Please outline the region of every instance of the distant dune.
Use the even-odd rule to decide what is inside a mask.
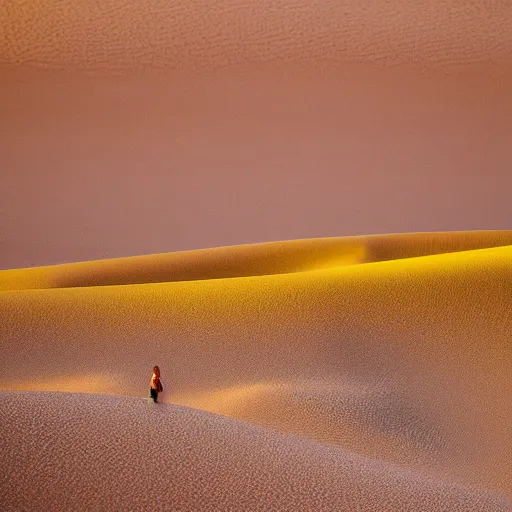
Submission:
[[[101,0],[3,0],[0,15],[0,150],[3,172],[0,202],[4,218],[0,238],[0,270],[258,242],[358,234],[508,228],[507,220],[512,217],[510,120],[512,116],[512,11],[508,0],[172,0]],[[185,270],[179,256],[172,257],[174,274],[202,275],[202,254],[188,257]],[[167,280],[166,275],[143,269],[141,282]],[[345,254],[342,264],[360,259],[358,240],[355,253]],[[143,266],[150,261],[160,268],[161,258],[135,260]],[[124,279],[125,263],[118,263],[116,278]],[[81,281],[75,266],[68,279]],[[215,268],[214,275],[223,276],[222,261]],[[103,279],[103,268],[94,279]]]
[[[368,263],[501,246],[512,245],[512,231],[484,231],[480,232],[399,234],[299,240],[218,248],[106,260],[56,265],[36,268],[18,269],[0,272],[0,291],[30,289],[77,287],[184,281],[272,275],[326,269],[349,265]]]
[[[157,506],[169,510],[512,511],[512,425],[512,352],[510,318],[512,303],[512,232],[486,232],[433,233],[304,240],[211,249],[0,272],[0,390],[0,461],[5,476],[0,482],[1,510],[145,510]],[[152,365],[160,364],[165,391],[160,406],[151,406],[145,400]]]
[[[0,12],[0,115],[1,195],[0,285],[0,511],[153,511],[512,512],[512,231],[480,231],[505,226],[511,216],[512,12],[509,1],[411,0],[219,0],[175,1],[3,0]],[[146,401],[151,369],[159,364],[165,389],[157,406]],[[403,233],[314,239],[340,233]],[[294,239],[246,246],[234,243]]]

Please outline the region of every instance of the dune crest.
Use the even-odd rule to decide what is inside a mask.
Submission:
[[[58,462],[61,452],[41,451],[37,439],[48,437],[49,446],[61,445],[50,425],[61,425],[66,447],[77,431],[100,451],[112,444],[126,450],[123,439],[133,439],[129,454],[144,462],[136,477],[123,469],[123,460],[115,457],[120,474],[108,499],[121,503],[125,482],[146,482],[151,468],[145,455],[147,438],[161,447],[166,478],[159,495],[174,504],[173,484],[183,486],[183,510],[207,510],[232,501],[231,489],[253,482],[247,489],[247,509],[268,509],[269,497],[283,485],[277,510],[308,509],[316,498],[326,510],[510,510],[510,504],[499,496],[512,496],[511,424],[512,360],[509,319],[512,306],[512,247],[510,231],[382,236],[285,242],[1,272],[6,291],[0,292],[0,380],[2,416],[8,435],[1,463],[15,473],[27,469],[17,463],[15,432],[28,431],[30,436],[22,463],[39,467],[46,459]],[[162,408],[144,409],[153,364],[160,365],[165,390],[161,397]],[[24,496],[18,486],[6,510],[15,510],[22,503],[49,505],[60,498],[55,495],[43,503],[37,495]],[[333,258],[347,247],[364,247],[358,264],[333,265]],[[60,493],[74,485],[76,474],[61,476]],[[65,287],[37,284],[38,271]],[[181,270],[182,280],[169,280],[170,262]],[[220,478],[208,483],[205,475],[222,466]],[[253,477],[268,470],[278,484]],[[105,438],[103,421],[119,424]],[[92,475],[91,462],[83,456],[85,474]],[[29,429],[30,411],[40,411]],[[19,290],[11,272],[19,272]],[[82,453],[81,443],[69,449]],[[35,488],[44,486],[44,472]],[[98,286],[115,281],[123,286]],[[131,497],[142,508],[141,497]],[[161,267],[152,264],[162,257]]]
[[[186,281],[269,275],[321,270],[343,266],[503,246],[512,244],[512,231],[477,231],[473,232],[426,233],[311,239],[245,245],[103,260],[31,268],[0,271],[0,291],[31,289],[38,289]]]

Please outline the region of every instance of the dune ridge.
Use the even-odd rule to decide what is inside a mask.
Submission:
[[[512,245],[512,231],[476,231],[472,232],[449,232],[363,236],[298,240],[245,245],[103,260],[56,265],[41,267],[0,271],[0,291],[14,290],[131,284],[184,281],[270,275],[324,269],[335,267],[494,247]]]
[[[74,452],[93,482],[93,459],[104,469],[112,446],[120,451],[111,457],[118,472],[111,487],[103,483],[95,495],[84,492],[89,505],[101,497],[121,510],[127,481],[135,487],[127,495],[137,511],[159,500],[171,509],[212,510],[219,506],[236,507],[232,489],[243,489],[238,508],[249,510],[267,509],[274,498],[279,509],[379,510],[511,510],[512,479],[511,441],[512,348],[510,334],[512,299],[512,246],[509,231],[402,235],[286,242],[162,255],[162,271],[168,272],[170,260],[183,262],[183,280],[134,283],[142,275],[149,275],[153,256],[68,265],[66,287],[35,286],[34,272],[62,271],[62,267],[18,270],[21,286],[0,292],[0,380],[3,436],[2,465],[11,468],[1,493],[9,511],[23,503],[35,510],[41,498],[35,490],[45,485],[44,474],[60,475],[62,445]],[[165,389],[161,408],[150,408],[145,401],[150,370],[155,363],[160,364]],[[77,476],[63,475],[47,503],[71,503],[68,493]],[[23,480],[11,486],[16,474],[47,467],[30,494],[23,494]],[[162,479],[150,484],[150,446],[160,446]],[[95,265],[104,265],[110,274],[100,277],[117,285],[68,286],[70,282],[94,282]],[[335,257],[363,246],[357,262],[337,265]],[[223,256],[231,264],[220,269],[232,278],[213,278]],[[95,448],[88,459],[74,431]],[[24,449],[15,432],[28,432],[30,440]],[[142,461],[136,474],[123,455]],[[138,494],[146,483],[155,494],[143,497]],[[59,450],[41,450],[43,438]],[[69,269],[87,269],[77,278]],[[214,468],[220,469],[212,482],[207,480]],[[285,268],[290,272],[273,274],[268,271]],[[147,265],[142,273],[134,260]]]

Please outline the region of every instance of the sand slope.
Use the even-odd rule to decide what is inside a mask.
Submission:
[[[3,288],[26,288],[0,292],[1,368],[2,408],[4,443],[2,466],[10,467],[8,479],[46,464],[49,474],[62,463],[62,451],[43,450],[45,437],[59,447],[61,433],[71,453],[83,458],[84,485],[120,510],[128,496],[139,510],[158,499],[170,509],[212,510],[222,504],[249,510],[268,509],[272,499],[280,510],[311,508],[331,510],[508,510],[510,505],[488,494],[512,495],[511,432],[512,354],[510,322],[512,307],[512,247],[510,232],[431,234],[303,241],[127,259],[86,263],[42,269],[0,272]],[[143,400],[73,394],[28,394],[20,391],[37,390],[145,397],[152,364],[160,364],[165,390],[162,400],[202,410],[179,407],[147,409]],[[13,511],[22,502],[35,511],[46,481],[40,472],[32,493],[25,493],[23,484],[3,483],[2,497]],[[45,503],[71,503],[70,488],[76,485],[77,474],[59,476],[59,483]],[[149,451],[154,444],[160,447],[158,492],[141,495],[151,473]],[[113,487],[88,484],[112,462],[117,469]],[[134,284],[150,274],[151,262],[157,261],[155,274],[148,284]],[[141,470],[133,474],[130,460],[140,462]],[[23,445],[19,433],[27,432],[30,440]],[[358,254],[348,265],[345,254]],[[103,449],[116,454],[106,460]],[[131,492],[122,493],[127,481]]]
[[[85,395],[0,392],[1,427],[0,456],[4,474],[0,482],[0,503],[5,511],[27,509],[27,504],[34,510],[149,510],[154,508],[170,510],[266,510],[411,511],[418,512],[427,510],[488,512],[511,510],[505,500],[495,496],[425,477],[408,470],[365,459],[343,450],[337,450],[296,437],[285,436],[251,425],[199,411],[171,406],[152,407],[143,400]]]
[[[512,231],[477,231],[469,232],[399,234],[298,240],[226,247],[124,258],[120,258],[4,271],[0,271],[0,291],[39,288],[56,288],[197,280],[270,275],[324,269],[342,266],[501,246],[512,244]]]

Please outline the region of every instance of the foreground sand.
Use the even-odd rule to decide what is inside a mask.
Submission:
[[[1,461],[9,479],[9,487],[2,485],[2,510],[26,510],[28,503],[33,510],[152,510],[155,506],[160,510],[309,510],[419,511],[431,510],[488,512],[508,509],[504,500],[490,494],[468,489],[399,467],[360,457],[348,451],[335,449],[297,437],[287,436],[227,418],[180,407],[150,407],[143,400],[88,395],[47,393],[0,393],[3,417]]]
[[[0,464],[6,469],[0,484],[1,510],[145,510],[154,505],[173,510],[483,510],[511,510],[512,481],[511,438],[512,354],[510,320],[512,301],[512,232],[475,232],[383,236],[287,242],[0,272],[1,382]],[[160,364],[165,390],[161,406],[150,406],[144,399],[152,365]]]

